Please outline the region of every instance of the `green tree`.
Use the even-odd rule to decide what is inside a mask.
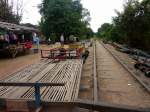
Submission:
[[[116,17],[113,17],[113,20],[112,25],[106,23],[101,26],[102,27],[98,29],[98,36],[107,38],[107,39],[118,42],[126,44],[132,47],[140,48],[141,49],[146,50],[150,50],[150,12],[150,0],[144,0],[141,2],[140,2],[137,0],[129,0],[124,6],[124,10],[121,12],[116,11],[117,15]]]
[[[133,47],[144,49],[150,49],[149,44],[150,46],[150,22],[149,24],[150,16],[150,1],[148,0],[144,0],[141,2],[136,1],[138,0],[131,0],[125,4],[124,7],[124,11],[122,13],[118,13],[118,18],[117,16],[115,20],[114,18],[114,23],[120,31],[122,34],[122,38],[120,39],[124,40],[125,43]]]
[[[68,38],[70,35],[81,36],[84,34],[85,34],[85,30],[89,24],[89,12],[85,9],[83,7],[79,0],[43,0],[42,4],[38,7],[40,7],[40,12],[42,16],[41,22],[40,23],[40,27],[42,31],[47,38],[49,38],[50,35],[54,34],[59,38],[62,33],[65,37],[66,38]]]
[[[22,2],[21,0],[19,3],[19,0],[17,0],[16,7],[17,5],[16,12],[13,11],[14,5],[12,4],[10,5],[8,1],[9,0],[0,0],[0,20],[6,22],[14,23],[19,24],[19,23],[21,20],[22,16],[22,12],[23,8],[21,4]]]
[[[97,33],[98,37],[105,38],[109,38],[110,31],[112,28],[112,24],[107,23],[103,23],[105,24],[102,24],[100,28],[99,28]]]
[[[87,28],[86,33],[86,38],[88,39],[94,36],[94,33],[92,29],[91,28]]]

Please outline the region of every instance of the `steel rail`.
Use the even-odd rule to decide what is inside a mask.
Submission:
[[[96,45],[94,41],[94,69],[93,73],[94,79],[94,102],[97,102],[98,100],[98,92],[97,87],[98,89],[97,82],[97,76],[96,63]]]
[[[147,90],[149,94],[150,92],[150,87],[145,84],[140,78],[135,75],[135,73],[134,73],[127,67],[128,66],[123,63],[122,62],[115,54],[114,56],[114,53],[107,48],[104,44],[105,43],[100,42],[101,45],[108,51],[119,64],[129,73],[145,88],[145,90]]]

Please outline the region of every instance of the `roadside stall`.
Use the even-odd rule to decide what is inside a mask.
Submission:
[[[0,22],[0,54],[5,53],[9,54],[10,56],[14,58],[17,54],[21,53],[25,53],[29,52],[32,47],[33,39],[33,33],[38,33],[39,31],[37,29],[30,27],[23,26],[9,23],[4,22]]]

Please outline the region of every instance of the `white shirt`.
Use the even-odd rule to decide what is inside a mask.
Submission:
[[[64,36],[62,34],[60,38],[61,42],[64,42]]]

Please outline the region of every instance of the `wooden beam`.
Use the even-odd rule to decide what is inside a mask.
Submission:
[[[22,83],[23,82],[0,82],[0,86],[15,86],[26,87],[30,87],[35,86],[36,83],[32,83],[28,82],[30,83],[26,82]],[[44,86],[63,86],[66,84],[64,83],[42,83],[38,82],[38,83],[41,87]]]
[[[150,112],[150,109],[148,108],[142,108],[130,106],[124,105],[112,104],[104,102],[99,102],[101,101],[96,102],[88,100],[77,99],[76,101],[72,102],[54,102],[44,101],[40,102],[42,103],[42,106],[58,106],[62,105],[75,106],[82,108],[91,110],[96,111],[111,112]],[[32,106],[30,105],[34,106],[35,105],[34,101],[30,101],[29,100],[28,105]]]
[[[150,109],[146,108],[142,108],[129,106],[123,105],[112,104],[103,102],[96,102],[85,100],[77,100],[75,103],[76,105],[82,108],[84,108],[97,111],[112,112],[150,112]]]
[[[148,108],[142,108],[130,106],[122,105],[112,104],[104,102],[97,102],[93,103],[95,102],[88,100],[77,99],[76,101],[72,102],[51,102],[43,100],[42,99],[41,106],[45,107],[46,105],[46,107],[49,106],[59,106],[61,105],[68,106],[66,105],[71,106],[76,106],[82,108],[96,111],[111,112],[150,112],[150,109]],[[35,101],[33,100],[26,100],[24,101],[28,101],[27,102],[29,106],[29,108],[34,108],[35,106]],[[0,99],[0,107],[5,107],[5,105],[6,101],[4,99]]]

